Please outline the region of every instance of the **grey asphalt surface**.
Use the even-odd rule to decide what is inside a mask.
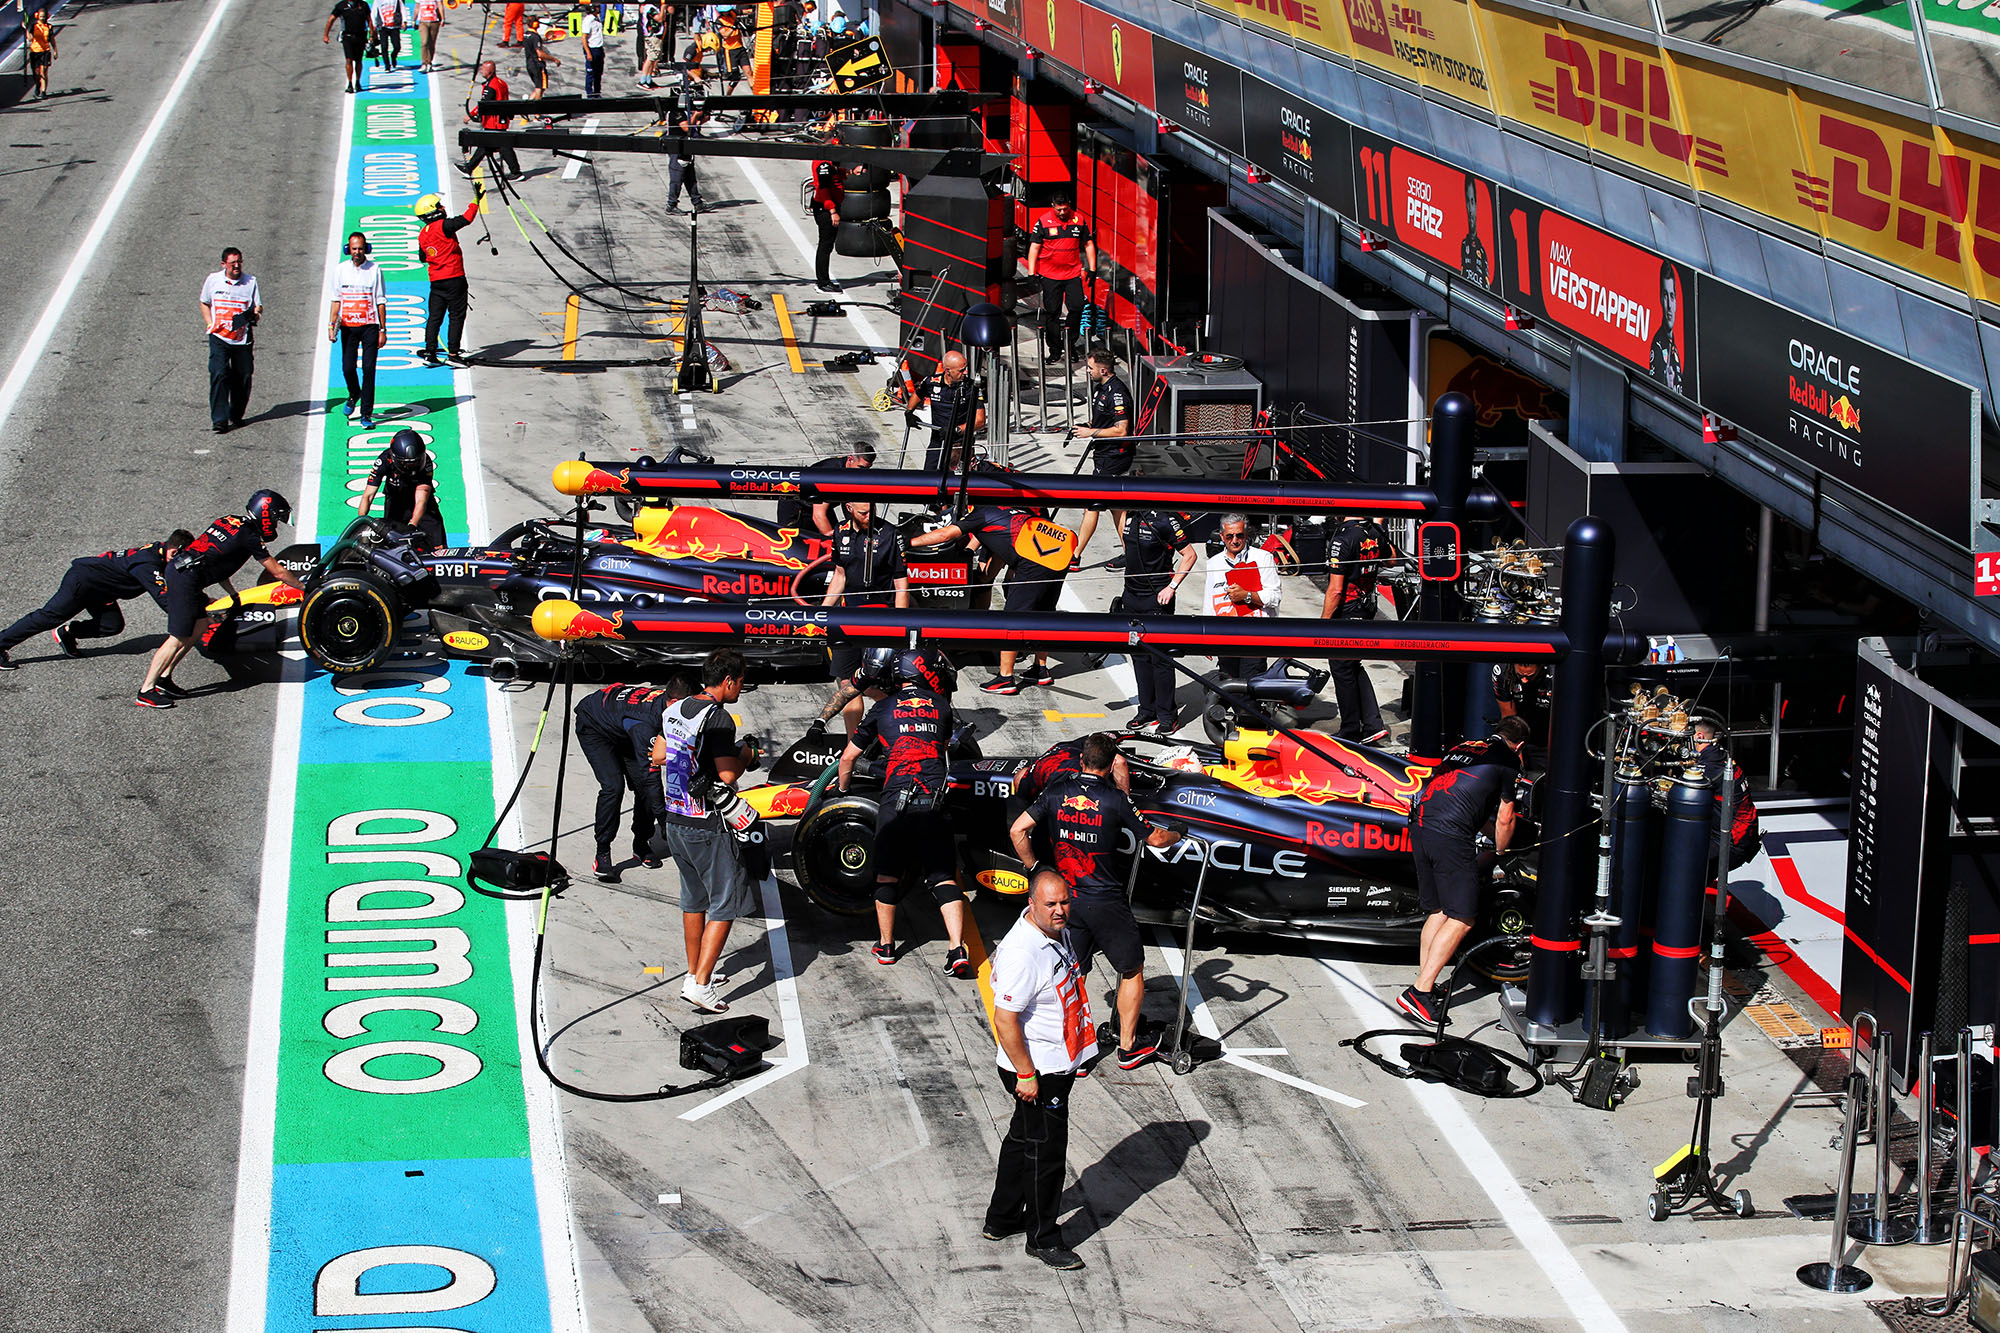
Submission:
[[[15,651],[23,670],[0,676],[0,843],[10,882],[0,901],[0,1001],[7,1066],[0,1104],[0,1328],[27,1333],[219,1329],[227,1283],[247,1000],[275,693],[260,689],[207,693],[171,712],[139,711],[130,703],[163,617],[145,599],[127,606],[131,632],[73,663],[42,638]],[[0,440],[0,615],[9,620],[42,603],[72,557],[136,543],[237,510],[258,486],[296,491],[340,90],[338,62],[293,6],[235,0]],[[213,8],[204,0],[82,5],[67,11],[52,99],[0,111],[0,359],[8,368]],[[266,298],[249,424],[226,437],[209,432],[198,286],[226,243],[241,246]],[[191,659],[181,683],[200,690],[225,680],[214,664]]]

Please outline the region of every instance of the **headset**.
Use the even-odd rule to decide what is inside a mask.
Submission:
[[[372,242],[364,232],[356,231],[351,233],[344,239],[341,253],[343,258],[350,257],[349,247],[353,238],[358,235],[363,239],[364,245],[363,258],[372,257]]]

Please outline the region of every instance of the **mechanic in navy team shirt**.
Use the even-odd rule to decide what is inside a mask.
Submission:
[[[593,872],[603,882],[618,883],[622,877],[612,852],[627,789],[634,795],[632,855],[649,868],[660,868],[664,862],[651,846],[663,803],[658,767],[665,757],[662,718],[666,707],[692,693],[692,682],[678,674],[665,689],[639,685],[613,684],[589,695],[574,709],[578,742],[599,784],[594,819],[596,857]]]
[[[923,549],[969,538],[983,551],[988,571],[1005,572],[1004,611],[1024,613],[1056,610],[1066,573],[1039,565],[1022,555],[1015,539],[1034,514],[1028,511],[988,505],[977,507],[955,522],[909,539],[910,549]],[[1009,647],[999,651],[998,674],[980,687],[987,693],[1015,695],[1026,685],[1052,686],[1055,678],[1046,651],[1036,649],[1033,669],[1016,676],[1017,649]]]
[[[1553,673],[1545,664],[1527,662],[1496,663],[1491,670],[1493,696],[1501,717],[1520,716],[1528,723],[1530,730],[1528,745],[1524,752],[1531,767],[1537,757],[1545,758],[1551,723]]]
[[[1322,605],[1321,618],[1371,620],[1377,618],[1377,585],[1381,568],[1395,553],[1386,531],[1370,517],[1352,517],[1339,530],[1334,540],[1328,587]],[[1340,715],[1339,738],[1373,744],[1388,735],[1373,686],[1361,659],[1336,659],[1329,663]]]
[[[165,610],[166,602],[165,564],[194,538],[179,528],[161,542],[74,559],[54,595],[39,609],[21,618],[0,635],[0,670],[16,670],[8,651],[37,634],[48,630],[64,656],[81,657],[76,640],[112,637],[122,632],[126,623],[119,602],[146,593]]]
[[[1082,773],[1081,755],[1086,738],[1057,743],[1038,758],[1018,770],[1014,777],[1012,795],[1024,805],[1033,803],[1048,786],[1059,779]],[[1129,794],[1130,786],[1129,764],[1121,751],[1114,756],[1110,775],[1115,785]]]
[[[897,962],[894,940],[895,913],[908,881],[920,881],[937,902],[949,941],[943,972],[961,980],[977,975],[964,944],[966,898],[956,879],[954,841],[944,809],[949,786],[948,755],[953,723],[949,699],[955,672],[936,650],[921,648],[902,651],[896,659],[897,694],[878,702],[852,734],[838,761],[839,790],[847,791],[856,762],[875,745],[885,748],[874,850],[877,876],[876,909],[879,939],[870,952],[880,965]]]
[[[445,533],[436,500],[435,462],[419,433],[408,428],[397,431],[370,471],[358,502],[359,515],[367,518],[378,492],[384,493],[384,519],[391,524],[415,527],[422,536],[422,544],[434,549],[445,545]]]
[[[193,645],[199,624],[206,617],[206,588],[219,582],[235,594],[231,577],[253,557],[276,579],[294,588],[304,589],[301,579],[272,556],[265,545],[276,538],[279,525],[290,520],[291,506],[281,494],[262,489],[251,496],[244,513],[219,517],[166,564],[164,572],[168,635],[150,659],[141,688],[135,699],[136,706],[164,709],[190,694],[172,680],[172,671]]]
[[[1082,772],[1053,781],[1010,826],[1010,840],[1031,881],[1039,867],[1032,840],[1038,831],[1050,849],[1054,865],[1074,891],[1069,928],[1081,969],[1087,974],[1095,951],[1101,949],[1120,978],[1116,997],[1121,1042],[1116,1057],[1121,1069],[1133,1069],[1158,1049],[1158,1033],[1138,1031],[1143,991],[1143,944],[1125,892],[1126,876],[1115,859],[1128,833],[1136,856],[1140,846],[1166,847],[1182,836],[1170,828],[1152,826],[1141,819],[1111,775],[1118,750],[1112,736],[1100,732],[1085,739],[1078,756]]]
[[[1123,476],[1131,472],[1136,455],[1136,444],[1131,442],[1134,425],[1132,398],[1129,388],[1115,372],[1115,360],[1109,352],[1092,350],[1085,363],[1090,386],[1090,424],[1076,429],[1075,435],[1092,440],[1092,476],[1106,478]],[[1099,513],[1111,506],[1101,501],[1090,504],[1078,531],[1076,563],[1080,565],[1083,553],[1095,532]],[[1123,535],[1125,513],[1113,510],[1114,533]],[[1120,555],[1108,563],[1111,569],[1122,568],[1124,557]]]
[[[1489,738],[1463,741],[1447,752],[1411,806],[1410,824],[1420,909],[1427,914],[1420,941],[1420,968],[1416,983],[1399,994],[1397,1007],[1422,1022],[1442,1027],[1447,1020],[1448,993],[1438,985],[1442,972],[1478,917],[1480,890],[1477,839],[1489,822],[1493,823],[1495,855],[1507,850],[1516,820],[1514,792],[1521,771],[1520,753],[1529,736],[1528,723],[1519,717],[1502,718]]]
[[[923,469],[936,472],[949,454],[954,454],[966,437],[986,429],[987,415],[980,383],[971,377],[968,361],[962,352],[950,351],[939,360],[937,372],[925,379],[909,394],[899,388],[891,399],[912,414],[928,408],[931,433]]]
[[[908,608],[909,582],[896,529],[874,517],[871,503],[845,504],[846,519],[833,536],[832,571],[822,605],[856,608]],[[830,649],[830,668],[835,685],[852,678],[862,663],[863,648],[859,639],[843,639]],[[844,705],[847,732],[852,733],[862,718],[864,694],[857,694]],[[865,696],[878,701],[885,697],[879,690],[865,691]]]
[[[1125,567],[1122,607],[1124,615],[1139,619],[1173,616],[1175,593],[1190,573],[1200,552],[1184,515],[1163,509],[1131,512],[1124,529]],[[1169,736],[1178,728],[1175,699],[1175,670],[1171,657],[1136,651],[1131,657],[1136,683],[1136,711],[1128,729],[1140,735]]]
[[[805,534],[816,533],[829,538],[834,534],[838,518],[833,501],[802,499],[796,492],[781,497],[777,503],[777,520],[780,527],[792,527]],[[807,465],[810,469],[853,468],[873,467],[876,455],[874,443],[865,439],[857,439],[850,444],[844,454],[817,459]]]

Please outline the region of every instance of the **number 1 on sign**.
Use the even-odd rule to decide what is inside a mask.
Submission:
[[[1975,594],[1979,596],[2000,596],[2000,552],[1983,552],[1975,555]]]

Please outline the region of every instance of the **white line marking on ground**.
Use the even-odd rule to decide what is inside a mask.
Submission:
[[[194,73],[195,68],[210,45],[232,0],[218,0],[185,60],[81,242],[4,383],[0,383],[0,432],[4,428],[82,281],[90,271],[96,255]]]
[[[1288,1053],[1282,1048],[1264,1048],[1233,1050],[1224,1045],[1224,1062],[1353,1109],[1365,1107],[1368,1103],[1289,1074],[1263,1066],[1243,1057],[1254,1054],[1282,1056]],[[1196,1032],[1218,1043],[1222,1042],[1220,1029],[1191,973],[1188,979],[1190,1019]],[[1169,974],[1179,976],[1183,965],[1183,955],[1172,934],[1163,926],[1155,929],[1158,945]]]
[[[1584,1328],[1599,1333],[1625,1330],[1625,1325],[1539,1210],[1456,1096],[1447,1088],[1418,1080],[1408,1080],[1403,1084],[1434,1124],[1531,1257]],[[1388,1008],[1357,963],[1319,960],[1364,1026],[1378,1021]]]
[[[658,1195],[657,1202],[661,1204],[674,1205],[678,1205],[681,1201],[681,1195],[678,1193],[662,1193]]]
[[[817,246],[807,240],[797,220],[772,186],[758,170],[751,159],[741,158],[733,162],[767,205],[773,217],[807,263],[813,263]],[[883,339],[866,316],[851,304],[843,302],[845,317],[866,346],[878,352],[895,352],[899,346],[897,339]]]
[[[566,181],[576,179],[584,163],[586,154],[574,154],[563,169],[561,179]],[[601,122],[598,118],[589,118],[582,125],[583,132],[588,133],[596,130]]]
[[[728,1090],[679,1117],[685,1121],[698,1121],[720,1109],[807,1066],[810,1062],[783,906],[775,880],[767,875],[760,887],[766,913],[765,928],[774,976],[774,987],[786,1048],[786,1058],[772,1062],[772,1068]]]

